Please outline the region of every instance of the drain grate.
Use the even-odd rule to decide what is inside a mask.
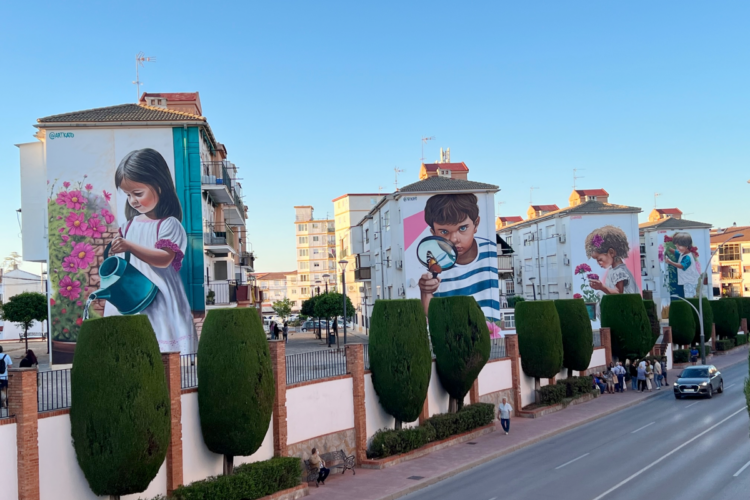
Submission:
[[[413,480],[420,480],[425,478],[422,476],[411,476],[406,479]]]
[[[478,443],[476,442],[469,442],[466,444],[471,445],[475,445]]]

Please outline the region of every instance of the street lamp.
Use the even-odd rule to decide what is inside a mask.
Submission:
[[[537,278],[535,277],[529,277],[530,282],[531,280],[533,295],[533,299],[535,302],[536,298],[534,281]]]
[[[322,340],[322,334],[320,322],[320,318],[316,316],[317,323],[318,329],[318,338]],[[314,282],[316,286],[313,290],[313,292],[317,291],[317,296],[321,295],[320,294],[320,287],[321,281],[317,280]],[[316,297],[315,293],[312,295]]]
[[[348,262],[347,260],[343,259],[338,262],[339,266],[340,264],[342,275],[342,285],[343,307],[343,314],[344,344],[346,345],[347,341],[346,308],[346,298],[347,300],[346,292],[346,288],[345,273]]]
[[[706,278],[708,269],[711,267],[711,262],[714,256],[722,247],[725,244],[731,240],[736,238],[743,237],[743,234],[734,234],[719,244],[715,250],[710,255],[706,269],[700,275],[698,284],[699,288],[698,299],[699,307],[696,309],[694,305],[685,299],[676,295],[672,295],[672,297],[680,299],[688,303],[695,310],[698,315],[700,326],[700,340],[701,360],[701,364],[706,365],[705,350],[705,337],[703,317],[703,288]]]

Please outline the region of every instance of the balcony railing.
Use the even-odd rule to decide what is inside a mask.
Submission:
[[[511,272],[513,269],[513,260],[511,255],[498,255],[498,272]]]
[[[206,161],[208,162],[202,162],[203,173],[202,171],[202,184],[226,185],[230,191],[234,188],[235,183],[229,172],[228,165],[232,165],[226,161]],[[236,170],[233,167],[232,170]]]
[[[204,227],[204,245],[209,246],[220,246],[225,245],[235,249],[237,248],[236,239],[236,235],[230,226],[223,223],[207,223]]]
[[[371,278],[371,268],[367,267],[362,267],[364,268],[355,269],[355,280],[359,281],[362,280],[370,280]]]
[[[218,280],[216,281],[209,281],[206,285],[206,305],[225,305],[237,302],[236,293],[237,285],[235,280]],[[213,295],[209,293],[213,291]]]

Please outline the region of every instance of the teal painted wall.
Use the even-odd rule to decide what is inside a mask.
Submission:
[[[203,229],[201,195],[201,173],[199,131],[199,127],[190,127],[184,128],[174,127],[173,131],[175,164],[175,180],[177,192],[183,209],[183,218],[182,223],[188,238],[187,246],[181,270],[181,275],[192,312],[205,312],[205,302],[203,268]]]

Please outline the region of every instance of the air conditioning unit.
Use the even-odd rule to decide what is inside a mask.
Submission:
[[[397,261],[395,261],[395,267],[398,269],[402,269],[403,267],[403,261],[399,260]]]
[[[571,265],[570,264],[570,259],[566,257],[563,260],[563,264],[567,266]]]
[[[400,286],[398,290],[398,295],[402,297],[406,296],[405,295],[405,290],[403,286]]]
[[[359,293],[364,293],[365,289],[366,288],[362,286],[360,287],[359,288]]]
[[[517,284],[522,284],[522,278],[519,276],[516,281],[517,281]]]
[[[558,239],[560,243],[565,243],[566,241],[566,235],[562,234],[558,236]]]
[[[378,238],[378,232],[375,232],[373,236],[376,241]]]
[[[570,291],[572,290],[572,284],[570,283],[566,283],[564,284],[565,290]]]

